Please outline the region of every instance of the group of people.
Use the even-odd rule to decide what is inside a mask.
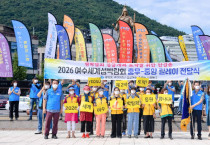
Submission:
[[[101,86],[93,86],[93,87],[86,85],[83,88],[84,93],[80,93],[80,85],[78,80],[72,80],[72,83],[67,88],[68,95],[64,96],[62,90],[62,88],[64,81],[54,80],[49,80],[44,83],[43,87],[38,83],[38,79],[34,77],[30,90],[30,101],[31,107],[29,120],[32,120],[32,112],[34,104],[36,104],[38,111],[37,118],[38,116],[38,130],[35,134],[42,134],[43,118],[44,116],[46,121],[45,126],[44,138],[48,139],[50,129],[52,128],[52,138],[57,139],[57,134],[59,117],[63,112],[63,105],[65,104],[78,103],[77,111],[73,113],[65,113],[65,122],[67,125],[67,138],[76,138],[75,133],[76,125],[80,120],[81,126],[82,138],[89,138],[93,133],[93,121],[96,120],[96,137],[101,138],[105,137],[106,121],[109,114],[109,111],[98,115],[93,112],[80,111],[80,105],[85,102],[89,102],[95,106],[105,105],[109,109],[111,109],[111,121],[112,123],[111,138],[120,137],[127,135],[130,139],[132,135],[132,131],[135,138],[138,138],[141,132],[141,121],[143,121],[144,138],[153,138],[152,134],[155,129],[155,123],[156,115],[155,110],[160,110],[161,126],[161,139],[165,138],[165,123],[168,122],[168,137],[172,140],[172,122],[174,119],[173,107],[174,101],[175,88],[172,84],[172,81],[167,81],[162,89],[159,93],[172,95],[172,100],[171,104],[160,104],[158,100],[153,104],[145,104],[141,101],[140,102],[138,108],[127,108],[126,100],[131,99],[138,98],[142,101],[142,96],[154,94],[155,87],[153,86],[151,80],[146,88],[142,87],[137,87],[134,83],[134,81],[130,81],[128,90],[119,89],[118,87],[114,87],[112,95],[109,97],[109,87],[106,80],[103,80]],[[205,92],[200,88],[200,83],[196,81],[197,82],[193,82],[193,93],[191,97],[191,104],[192,114],[190,126],[191,139],[194,139],[195,136],[193,128],[195,127],[195,122],[197,122],[198,139],[201,139],[201,116],[203,108],[203,103],[205,99],[206,105],[207,123],[210,133],[210,116],[208,112],[210,108],[209,98],[210,94],[210,88],[209,86]],[[12,81],[13,86],[9,88],[8,94],[10,95],[9,99],[10,103],[10,119],[13,120],[13,106],[18,107],[19,96],[21,92],[17,86],[17,81]],[[114,100],[123,102],[123,109],[117,110],[112,110],[109,103]],[[15,118],[18,119],[18,111],[15,111]],[[181,95],[181,102],[183,101],[183,95]]]

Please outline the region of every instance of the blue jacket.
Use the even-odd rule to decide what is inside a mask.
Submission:
[[[12,92],[9,96],[9,101],[19,101],[19,95],[17,95]],[[20,89],[21,88],[17,87],[14,89],[15,93],[18,93]],[[10,87],[11,92],[13,89],[13,87]]]

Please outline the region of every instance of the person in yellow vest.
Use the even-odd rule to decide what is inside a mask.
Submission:
[[[143,138],[153,138],[152,133],[153,131],[154,133],[154,120],[156,117],[155,113],[156,103],[152,104],[142,104],[143,110],[143,119],[144,131],[146,134],[147,135]],[[146,90],[146,95],[150,95],[152,94],[152,90],[148,88]]]
[[[126,121],[127,115],[127,108],[124,108],[123,111],[123,117],[122,122],[123,122],[122,126],[123,124],[122,129],[122,135],[125,136],[126,135],[127,123],[127,119]],[[124,89],[121,89],[120,92],[121,97],[124,98],[124,102],[126,100],[127,96],[127,94],[126,94]]]
[[[173,139],[172,136],[172,119],[173,115],[172,108],[172,104],[158,104],[158,109],[160,110],[161,122],[161,135],[160,139],[163,139],[165,135],[165,124],[167,120],[168,122],[168,126],[169,130],[168,135],[171,140]],[[162,90],[161,93],[164,94],[168,94],[168,90],[166,88]]]
[[[82,138],[89,138],[89,134],[91,130],[91,126],[93,119],[92,121],[93,117],[93,113],[88,112],[80,111],[80,115],[81,127],[81,132],[83,133]],[[84,91],[84,95],[81,96],[81,105],[84,102],[88,102],[93,103],[93,97],[91,97],[90,92],[90,87],[86,85],[83,89]],[[85,133],[86,131],[86,135]]]
[[[108,112],[98,115],[95,115],[96,119],[96,136],[99,138],[100,137],[104,138],[106,125],[106,113]],[[103,95],[104,91],[104,89],[103,88],[99,88],[98,91],[98,96],[95,100],[94,102],[94,106],[106,105],[108,108],[107,98]],[[100,127],[101,124],[101,129]]]
[[[122,138],[121,129],[121,123],[123,116],[123,109],[121,108],[124,108],[124,97],[123,99],[120,95],[120,89],[117,87],[114,88],[113,96],[111,96],[110,101],[115,100],[116,103],[114,103],[115,107],[115,108],[119,107],[119,109],[113,110],[111,110],[111,115],[112,127],[111,138],[117,138],[115,137]],[[123,106],[118,106],[118,105],[118,102],[122,101],[123,101]]]
[[[138,135],[140,135],[141,129],[141,121],[143,118],[143,110],[142,105],[140,105],[140,109],[138,110],[140,110],[139,115],[139,124],[138,131]],[[138,97],[139,95],[139,97],[141,101],[142,95],[144,95],[145,94],[144,89],[144,87],[139,87],[139,92],[137,92]]]
[[[139,108],[128,108],[127,112],[128,114],[128,128],[127,126],[128,134],[128,138],[131,138],[132,132],[132,127],[134,131],[134,137],[137,138],[138,138],[138,134],[139,118]],[[131,92],[127,97],[127,99],[131,99],[138,98],[139,100],[139,96],[136,93],[136,88],[134,87],[131,88]],[[139,104],[140,106],[140,103]]]
[[[90,96],[93,98],[93,102],[98,96],[98,92],[97,89],[98,91],[98,86],[93,86],[91,90],[93,90],[90,92]],[[90,130],[90,134],[88,135],[93,135],[93,127],[94,117],[94,113],[93,111],[92,121]]]
[[[68,134],[67,138],[70,138],[71,135],[70,134],[72,130],[72,137],[75,138],[76,138],[75,133],[76,123],[78,123],[78,113],[65,113],[65,123],[67,123],[67,128]],[[74,103],[79,103],[79,99],[77,95],[76,96],[74,89],[75,91],[74,87],[70,87],[69,90],[69,95],[66,96],[64,101],[64,105],[65,103],[69,104]]]

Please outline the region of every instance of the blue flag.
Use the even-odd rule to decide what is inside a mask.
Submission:
[[[31,41],[29,33],[25,25],[22,23],[18,21],[14,20],[12,20],[12,22],[16,38],[17,45],[18,61],[18,66],[21,66],[33,68],[32,58],[31,45]]]
[[[67,33],[64,27],[60,25],[56,25],[57,35],[58,35],[59,47],[59,59],[71,60],[71,56],[70,47],[69,38]]]
[[[207,60],[207,56],[203,46],[199,37],[199,35],[204,35],[203,31],[197,26],[191,26],[192,31],[193,35],[196,48],[198,59],[199,60]]]

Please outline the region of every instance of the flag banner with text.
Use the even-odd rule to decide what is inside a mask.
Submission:
[[[59,59],[71,60],[71,56],[70,47],[68,35],[64,27],[60,25],[56,25],[57,35],[58,35],[59,47]]]
[[[207,60],[207,57],[203,46],[199,37],[199,35],[204,35],[203,31],[202,30],[202,29],[197,26],[191,26],[192,31],[193,35],[196,48],[198,59],[199,60]]]
[[[13,73],[11,59],[10,48],[8,42],[6,38],[3,34],[0,33],[0,77],[13,77]]]
[[[172,95],[164,94],[158,94],[158,103],[163,104],[172,104]]]
[[[107,63],[117,63],[117,47],[114,39],[111,35],[107,34],[103,34],[104,46],[106,53],[107,59]]]
[[[73,21],[69,16],[65,15],[64,14],[64,18],[63,25],[67,32],[69,39],[70,47],[72,44],[73,40],[75,31],[75,27]]]
[[[90,77],[88,79],[88,85],[91,86],[101,86],[101,78],[99,77],[92,77],[94,78]]]
[[[162,42],[159,37],[158,37],[154,35],[145,35],[147,36],[147,40],[150,48],[152,58],[152,62],[156,63],[159,62],[165,62],[165,55],[164,46]]]
[[[116,80],[115,83],[115,87],[118,87],[121,91],[121,89],[126,90],[128,89],[128,81],[126,80]]]
[[[199,37],[204,48],[207,56],[208,60],[210,60],[210,36],[206,35],[200,35]]]
[[[151,80],[185,80],[187,77],[191,80],[210,80],[210,60],[200,61],[192,61],[176,62],[154,63],[105,63],[87,62],[67,60],[49,59],[45,59],[45,63],[44,74],[45,79],[75,79],[88,80],[88,77],[99,77],[104,80],[135,80],[137,77],[148,78]]]
[[[65,113],[78,113],[78,109],[77,111],[78,107],[78,103],[65,103],[64,105],[65,109]]]
[[[144,25],[139,23],[135,23],[136,39],[137,47],[138,51],[137,58],[137,63],[149,63],[150,61],[150,49],[148,44],[146,35],[148,34],[148,30],[147,29]]]
[[[31,43],[31,39],[28,31],[25,25],[22,23],[18,21],[14,20],[12,20],[12,22],[15,34],[17,45],[18,61],[18,66],[22,66],[26,67],[33,68],[32,56]]]
[[[55,56],[56,49],[57,39],[57,33],[55,25],[57,24],[56,18],[50,13],[48,13],[48,32],[46,44],[45,53],[45,58],[53,58],[54,60]]]
[[[75,43],[76,55],[76,61],[88,61],[87,59],[87,55],[85,41],[83,34],[79,28],[75,28],[75,32],[74,39]]]
[[[119,20],[118,22],[119,24],[120,40],[120,50],[119,63],[132,63],[133,59],[133,49],[134,45],[133,34],[132,30],[128,23],[127,23],[123,21]]]
[[[140,108],[140,99],[138,98],[135,98],[131,99],[126,99],[126,108]]]
[[[104,53],[103,38],[100,30],[95,24],[89,23],[90,31],[91,35],[92,49],[92,62],[104,62]]]
[[[185,61],[189,61],[188,55],[187,54],[186,47],[184,41],[183,36],[178,36],[178,39],[180,47],[184,57]]]

